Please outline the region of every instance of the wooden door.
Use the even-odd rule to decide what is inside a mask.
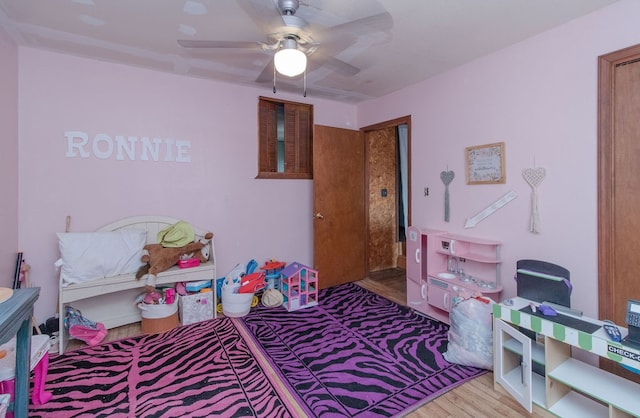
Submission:
[[[625,327],[625,314],[628,299],[640,300],[640,209],[640,104],[640,45],[599,57],[599,131],[598,222],[598,265],[599,316],[603,319],[610,319]],[[639,376],[626,371],[613,362],[601,361],[601,367],[639,382]]]
[[[314,174],[313,197],[314,235],[314,268],[319,272],[319,288],[326,288],[340,284],[359,280],[365,278],[365,248],[366,240],[364,169],[364,141],[362,132],[338,128],[315,125],[313,140],[313,160]]]

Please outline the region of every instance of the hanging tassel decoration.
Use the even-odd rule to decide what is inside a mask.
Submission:
[[[449,185],[453,180],[456,174],[452,171],[443,171],[440,173],[440,177],[445,187],[444,210],[444,221],[449,223],[450,219],[450,204]]]
[[[530,232],[535,233],[539,233],[539,229],[540,221],[538,205],[538,187],[544,179],[546,175],[546,170],[542,167],[538,167],[536,168],[528,168],[523,170],[523,176],[525,180],[532,188],[532,206],[531,213]]]

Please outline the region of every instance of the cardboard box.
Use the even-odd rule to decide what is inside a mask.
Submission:
[[[213,297],[213,291],[205,292],[182,296],[179,301],[179,306],[180,318],[183,325],[190,324],[212,319],[214,314]]]

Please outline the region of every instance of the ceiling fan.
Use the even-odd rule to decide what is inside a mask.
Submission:
[[[345,76],[352,76],[360,72],[359,68],[333,56],[356,41],[357,36],[368,32],[388,29],[393,25],[390,14],[385,12],[329,27],[311,23],[296,14],[300,7],[300,0],[279,0],[271,2],[253,0],[238,0],[239,4],[265,33],[266,41],[253,41],[177,40],[178,44],[185,48],[240,48],[251,49],[274,55],[273,64],[269,63],[257,78],[255,82],[265,82],[273,76],[273,88],[275,93],[276,73],[289,77],[303,76],[305,86],[304,91],[306,97],[306,75],[308,71],[324,66]],[[313,17],[314,11],[309,6],[304,15]]]

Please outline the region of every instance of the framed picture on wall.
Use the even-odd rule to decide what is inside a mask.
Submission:
[[[505,155],[505,146],[504,142],[470,147],[465,148],[466,168],[466,181],[468,185],[489,184],[504,184],[506,180]]]

